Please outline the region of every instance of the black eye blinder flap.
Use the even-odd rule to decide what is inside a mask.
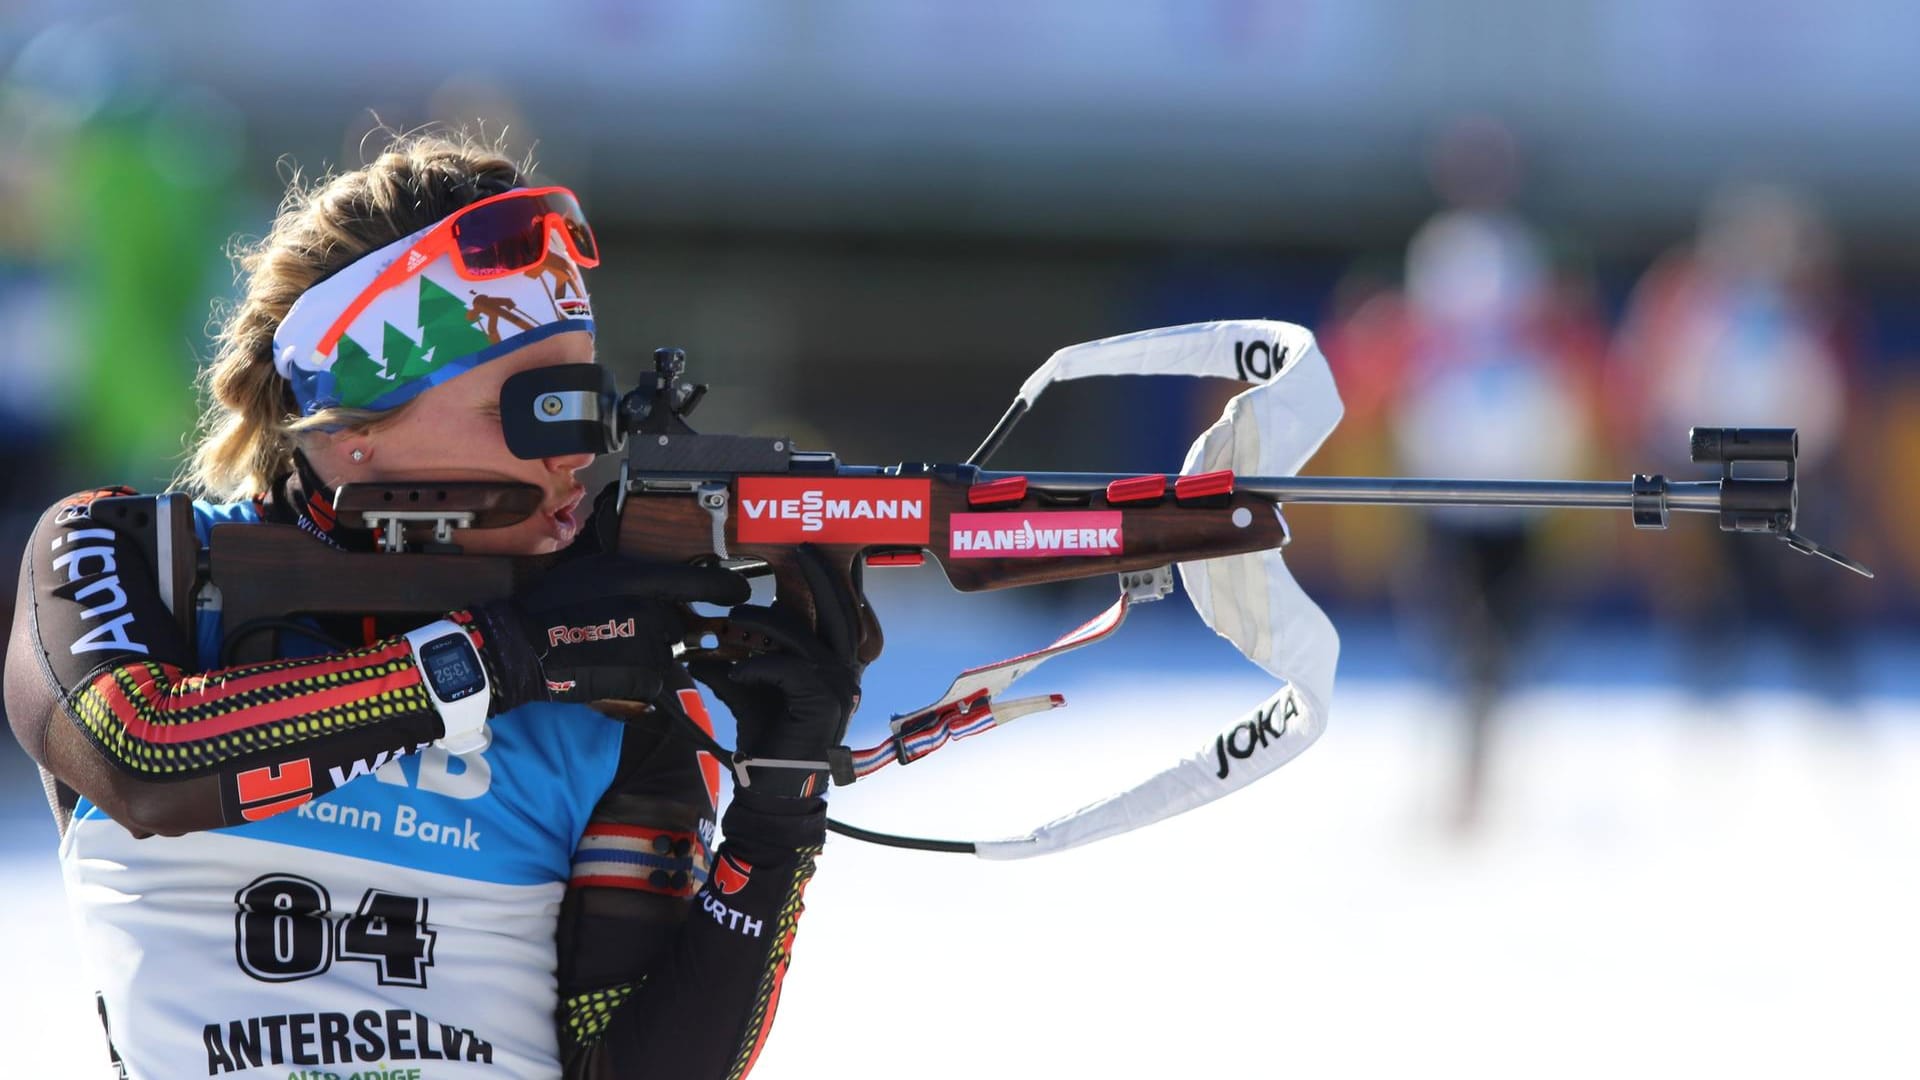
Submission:
[[[501,417],[506,444],[512,453],[525,460],[583,453],[604,454],[621,450],[626,442],[617,417],[618,392],[612,372],[599,364],[581,363],[539,367],[508,377],[501,389]]]

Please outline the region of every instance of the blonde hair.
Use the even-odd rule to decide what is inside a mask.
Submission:
[[[223,501],[261,494],[291,471],[298,433],[322,427],[371,428],[405,410],[330,409],[301,418],[289,384],[274,368],[273,337],[292,304],[307,290],[364,255],[427,226],[471,202],[524,185],[530,167],[507,158],[496,143],[483,143],[465,132],[387,132],[391,140],[373,161],[355,170],[303,182],[296,169],[267,236],[230,246],[242,297],[219,316],[213,357],[198,378],[206,404],[188,458],[174,481],[175,488]]]

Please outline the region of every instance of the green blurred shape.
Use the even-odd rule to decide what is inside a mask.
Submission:
[[[222,179],[170,168],[157,143],[169,153],[192,155],[194,148],[177,144],[191,134],[176,127],[157,140],[144,114],[116,114],[79,126],[68,140],[63,182],[54,200],[64,221],[53,232],[65,249],[61,254],[76,313],[83,421],[73,429],[74,451],[86,473],[156,490],[172,473],[196,417],[193,383],[197,351],[206,349],[209,269],[222,257],[225,189]]]

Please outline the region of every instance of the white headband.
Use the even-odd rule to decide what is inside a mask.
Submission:
[[[417,274],[372,300],[327,354],[318,353],[319,342],[337,318],[387,268],[439,223],[369,253],[306,291],[287,313],[274,337],[276,370],[290,381],[303,416],[334,405],[381,410],[393,408],[427,389],[522,346],[563,331],[595,331],[591,308],[581,273],[556,229],[549,233],[546,259],[532,270],[474,281],[459,276],[450,253],[429,260]]]

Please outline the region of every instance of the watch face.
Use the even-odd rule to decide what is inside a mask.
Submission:
[[[419,656],[425,675],[437,697],[443,701],[456,701],[485,689],[485,678],[476,652],[465,632],[438,638],[419,648]]]

